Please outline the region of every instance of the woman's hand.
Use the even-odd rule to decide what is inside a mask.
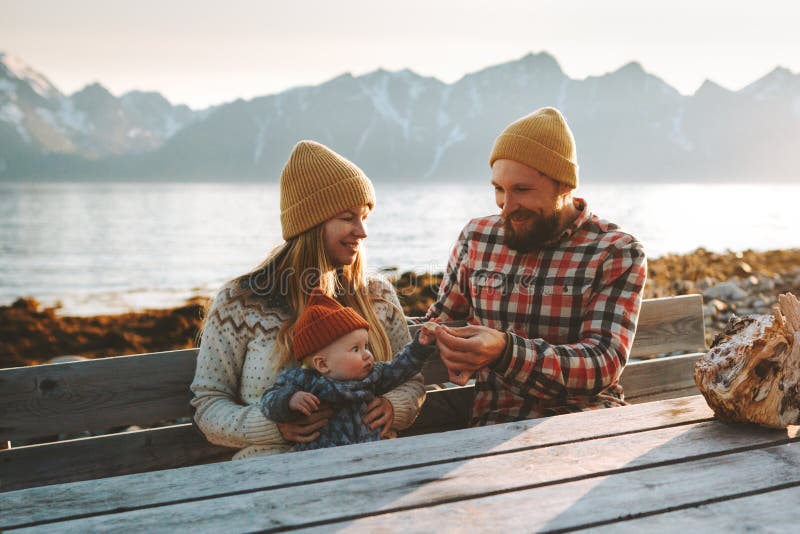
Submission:
[[[328,424],[329,420],[334,414],[333,410],[329,405],[322,404],[317,410],[306,416],[301,417],[290,423],[277,423],[278,429],[284,439],[290,442],[307,443],[315,440],[320,434],[319,430]]]
[[[382,438],[386,437],[389,433],[394,420],[394,414],[393,407],[390,401],[384,397],[377,397],[367,405],[367,411],[362,417],[363,423],[373,430],[382,427],[381,434]]]

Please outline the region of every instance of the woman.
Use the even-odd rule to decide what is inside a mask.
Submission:
[[[302,141],[296,145],[282,173],[280,182],[282,231],[285,241],[256,269],[227,283],[215,299],[209,311],[202,335],[195,377],[191,386],[196,423],[211,443],[240,448],[233,459],[289,451],[293,442],[312,442],[333,413],[327,406],[292,423],[278,424],[267,419],[259,409],[258,403],[265,390],[273,384],[280,372],[295,364],[291,352],[293,327],[313,287],[318,286],[358,312],[370,325],[370,347],[377,360],[389,360],[411,339],[393,286],[382,279],[365,277],[361,243],[367,237],[365,221],[376,200],[370,180],[356,165],[322,145],[311,141]],[[382,427],[382,435],[387,436],[410,425],[416,417],[425,395],[422,377],[415,378],[369,404],[363,421],[373,428]]]

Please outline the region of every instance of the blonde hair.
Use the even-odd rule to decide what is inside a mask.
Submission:
[[[238,277],[230,283],[253,296],[280,293],[287,305],[291,316],[280,327],[276,337],[275,352],[278,356],[276,368],[282,368],[293,359],[292,344],[294,326],[305,306],[312,289],[318,285],[327,295],[335,298],[340,295],[339,301],[352,308],[369,323],[369,347],[377,361],[389,361],[392,357],[392,351],[388,336],[372,305],[374,301],[385,299],[369,296],[368,282],[364,269],[364,258],[360,248],[352,264],[336,268],[331,262],[325,250],[323,236],[323,225],[320,224],[292,238],[272,251],[265,261],[250,272]]]

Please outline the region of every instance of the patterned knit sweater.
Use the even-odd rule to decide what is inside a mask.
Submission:
[[[238,459],[259,455],[286,452],[292,449],[292,444],[283,439],[275,423],[264,416],[259,407],[259,402],[264,392],[273,385],[281,372],[298,364],[292,361],[283,367],[278,367],[274,346],[279,328],[290,317],[285,309],[262,297],[250,296],[230,284],[223,288],[213,302],[202,335],[195,376],[191,386],[194,397],[191,402],[195,409],[195,422],[211,443],[242,449],[232,457]],[[375,312],[384,326],[395,355],[411,340],[393,285],[378,277],[369,280],[368,288]],[[413,423],[425,398],[423,379],[419,375],[384,395],[392,404],[394,411],[393,430],[402,430]]]

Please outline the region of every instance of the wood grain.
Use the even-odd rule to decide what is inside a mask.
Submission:
[[[190,416],[189,389],[196,362],[196,349],[175,351],[0,370],[0,412],[3,416],[0,426],[0,441],[15,440],[86,431],[100,431],[115,427],[136,424],[147,424]],[[643,303],[639,329],[634,344],[640,354],[653,350],[654,345],[647,339],[662,339],[657,346],[665,350],[667,339],[673,349],[679,344],[686,350],[702,338],[702,302],[699,294],[682,297],[650,300]],[[440,360],[434,359],[427,364],[424,373],[428,385],[447,382],[447,372]],[[696,324],[691,328],[682,329],[682,325],[688,325],[690,317]],[[663,375],[665,382],[671,376]]]
[[[637,399],[651,397],[661,394],[689,390],[694,394],[699,394],[694,381],[693,374],[694,363],[703,355],[700,353],[682,355],[662,358],[654,360],[634,362],[627,364],[621,376],[620,381],[625,393],[625,397],[628,402],[637,402]]]
[[[179,467],[230,459],[236,450],[211,444],[190,423],[168,427],[57,442],[55,443],[14,448],[1,452],[2,474],[0,481],[0,492],[9,491],[51,484],[85,480]]]
[[[191,416],[189,384],[193,378],[197,351],[191,349],[131,356],[0,370],[0,442],[90,431],[99,431],[136,424],[145,425]],[[39,484],[78,480],[184,465],[189,457],[198,462],[217,457],[219,450],[183,430],[173,430],[169,435],[161,431],[166,449],[163,454],[154,453],[150,445],[156,437],[140,432],[126,445],[127,433],[95,442],[91,438],[66,442],[62,449],[52,444],[49,448],[0,450],[0,460],[8,466],[0,491]],[[654,350],[675,350],[678,343],[685,349],[698,342],[697,332],[702,330],[702,299],[695,295],[644,301],[635,345],[639,355]],[[696,393],[692,377],[692,366],[696,355],[630,363],[621,377],[629,402],[642,402]],[[466,427],[469,421],[474,388],[468,387],[431,392],[418,420],[403,435],[412,435]],[[427,363],[424,373],[428,384],[447,382],[447,370],[438,358]],[[665,337],[671,338],[669,349],[663,340],[654,345],[650,340]],[[194,457],[180,451],[195,450]],[[70,457],[71,463],[56,459]]]
[[[246,460],[75,483],[64,486],[36,488],[0,494],[0,528],[32,521],[46,521],[82,513],[99,513],[123,507],[142,507],[165,501],[207,497],[226,492],[248,491],[309,483],[340,477],[345,473],[352,477],[405,469],[424,463],[442,463],[484,456],[507,454],[524,450],[535,450],[598,438],[709,421],[713,414],[700,395],[692,397],[601,411],[579,413],[547,418],[391,440],[285,455],[259,457]]]
[[[436,524],[438,531],[460,531],[468,526],[471,531],[555,531],[588,528],[607,522],[613,525],[633,515],[662,513],[677,507],[690,507],[710,499],[731,499],[744,492],[769,492],[772,488],[785,484],[800,484],[800,448],[787,445],[780,445],[775,447],[596,477],[474,499],[458,501],[437,506],[416,507],[410,510],[326,525],[323,529],[344,532],[398,531],[417,532]],[[113,519],[110,525],[125,525]],[[711,532],[715,530],[702,528],[697,532]],[[677,528],[669,528],[674,532],[687,532]]]
[[[661,508],[714,495],[727,495],[745,489],[768,488],[776,484],[800,481],[800,451],[785,446],[787,432],[736,428],[712,422],[577,442],[545,448],[417,467],[403,470],[219,497],[211,501],[196,501],[58,523],[58,531],[125,530],[165,531],[176,528],[241,530],[297,528],[308,524],[337,522],[363,516],[351,526],[360,530],[419,531],[437,525],[469,525],[471,529],[505,531],[523,523],[531,530],[579,526],[588,522],[622,517],[633,509]],[[745,454],[731,452],[751,448]],[[625,501],[627,510],[618,505]]]
[[[633,404],[699,394],[694,382],[693,373],[693,365],[702,354],[684,355],[645,361],[634,362],[627,365],[621,377],[626,401]],[[466,428],[469,424],[474,392],[474,385],[430,391],[417,420],[403,435],[412,435],[443,429]]]
[[[800,485],[783,489],[770,491],[683,509],[676,511],[616,522],[604,526],[592,528],[594,533],[627,533],[638,534],[644,532],[788,532],[797,531],[799,522],[797,507],[800,502]]]
[[[100,431],[115,427],[151,423],[191,416],[189,385],[193,379],[197,350],[191,349],[157,353],[8,369],[0,370],[0,440],[13,440],[85,431]]]
[[[705,336],[701,295],[686,295],[682,296],[643,300],[639,316],[637,330],[630,356],[632,358],[643,357],[669,353],[674,351],[705,352]]]

